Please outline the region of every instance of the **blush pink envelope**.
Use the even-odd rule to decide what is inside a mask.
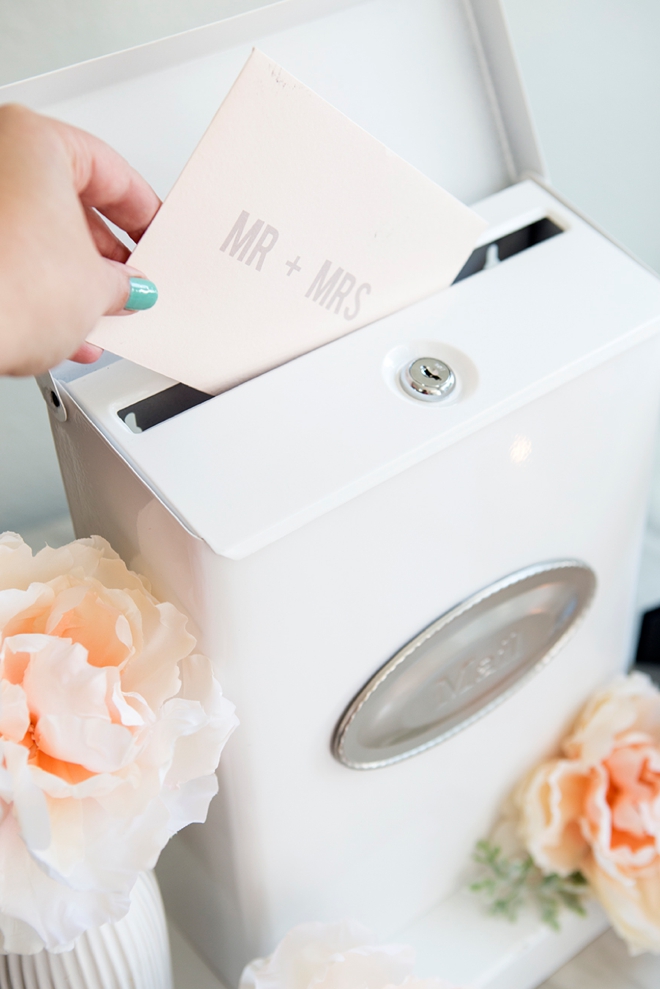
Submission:
[[[155,282],[160,292],[155,308],[128,317],[104,317],[89,337],[91,343],[213,395],[449,286],[464,263],[486,225],[480,217],[340,113],[259,51],[254,50],[162,207],[135,250],[130,263]]]

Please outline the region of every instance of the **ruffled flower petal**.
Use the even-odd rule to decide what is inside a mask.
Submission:
[[[255,960],[243,970],[238,989],[392,989],[404,986],[408,989],[453,989],[449,984],[439,979],[417,979],[412,974],[416,954],[410,946],[396,944],[376,945],[373,934],[354,921],[346,920],[335,923],[314,923],[302,924],[289,931],[269,957]]]
[[[41,789],[35,784],[28,767],[28,751],[23,745],[4,740],[0,744],[0,755],[3,765],[11,779],[12,801],[12,813],[19,824],[25,845],[34,852],[48,847],[51,840],[51,826],[46,797]]]
[[[169,786],[185,783],[201,773],[205,775],[214,772],[225,744],[238,724],[234,705],[223,696],[219,683],[213,676],[210,660],[203,656],[193,654],[180,662],[181,687],[177,699],[199,705],[206,717],[204,722],[198,722],[195,732],[180,731],[174,747],[172,762],[165,780]],[[163,712],[173,710],[166,705]]]
[[[77,764],[92,773],[112,773],[126,766],[132,759],[134,752],[134,741],[129,729],[104,719],[91,717],[87,718],[65,715],[47,715],[39,719],[35,727],[34,740],[43,752],[64,762]]]
[[[581,869],[609,915],[613,924],[634,951],[649,950],[660,951],[660,692],[645,675],[637,673],[618,678],[588,702],[563,747],[567,757],[540,765],[521,789],[519,800],[522,834],[533,859],[547,873],[556,872],[562,875]]]
[[[613,927],[626,942],[632,954],[648,951],[660,953],[660,870],[656,867],[637,876],[634,881],[622,882],[600,867],[596,860],[591,858],[582,865],[584,873],[594,893],[607,913]]]
[[[69,640],[46,635],[26,634],[7,638],[3,646],[2,654],[29,657],[22,682],[27,697],[31,714],[37,719],[49,715],[74,715],[109,719],[106,700],[107,688],[107,675],[105,670],[92,667],[87,660],[87,652],[84,647]]]
[[[63,951],[71,948],[76,937],[86,929],[123,917],[130,906],[129,893],[115,893],[102,889],[82,891],[73,890],[48,875],[26,849],[17,820],[10,814],[0,825],[0,874],[3,878],[0,888],[0,933],[2,937],[1,950],[6,953],[35,953],[45,948],[52,951]]]
[[[312,986],[327,989],[363,989],[380,989],[388,983],[399,983],[412,972],[414,965],[414,950],[407,946],[391,945],[380,948],[369,946],[375,939],[369,931],[353,921],[347,920],[332,924],[312,923],[297,925],[284,937],[270,957],[253,961],[243,972],[238,989],[308,989]]]
[[[578,759],[587,764],[595,764],[605,759],[613,749],[616,739],[626,733],[635,731],[642,733],[656,744],[660,744],[660,709],[657,690],[646,675],[634,672],[628,676],[619,676],[605,689],[595,694],[582,711],[571,734],[564,743],[564,751],[569,758]]]
[[[168,812],[168,828],[172,835],[191,823],[205,823],[210,803],[218,791],[218,781],[215,773],[210,775],[195,778],[172,787],[166,784],[161,793],[161,799]]]
[[[26,734],[30,725],[30,715],[24,690],[19,684],[15,684],[4,679],[0,681],[0,736],[13,741],[20,742]]]
[[[115,600],[99,585],[94,582],[90,585],[74,585],[56,596],[45,626],[45,634],[71,640],[83,646],[87,652],[89,664],[96,667],[122,666],[131,654],[133,644],[129,622],[122,610],[123,605],[125,611],[133,610],[133,603],[129,595],[121,593],[120,600]],[[121,592],[114,592],[115,597]]]
[[[142,621],[143,644],[140,652],[130,659],[122,675],[124,690],[138,692],[154,711],[169,698],[176,695],[180,687],[178,663],[190,653],[196,644],[196,640],[186,630],[186,618],[169,603],[152,605],[145,596],[139,605]],[[139,592],[133,592],[134,599],[139,597]]]
[[[590,777],[588,768],[568,760],[553,760],[537,768],[519,789],[516,799],[520,812],[521,830],[525,844],[537,865],[545,872],[567,876],[579,869],[582,861],[588,852],[589,846],[582,833],[580,821]]]
[[[224,698],[206,657],[190,656],[196,641],[186,630],[186,618],[170,604],[157,602],[144,580],[130,571],[104,540],[96,536],[56,550],[47,548],[34,556],[16,534],[0,535],[0,875],[0,951],[65,950],[83,930],[122,917],[128,909],[130,891],[140,872],[152,867],[171,835],[192,821],[203,821],[218,784],[214,773],[222,749],[237,722],[232,705]]]

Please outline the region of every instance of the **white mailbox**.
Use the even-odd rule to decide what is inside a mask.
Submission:
[[[630,661],[635,584],[658,403],[660,282],[548,189],[497,0],[371,0],[365,3],[285,0],[205,28],[6,88],[0,97],[22,100],[101,135],[123,153],[164,195],[241,67],[252,43],[482,215],[491,226],[453,287],[211,399],[124,360],[58,368],[51,410],[56,443],[77,534],[101,533],[162,594],[182,606],[242,720],[222,760],[219,793],[206,824],[187,828],[164,852],[159,874],[169,912],[228,986],[296,922],[353,916],[385,937],[412,941],[419,947],[421,971],[481,986],[529,989],[603,925],[599,916],[567,923],[564,938],[542,932],[529,917],[516,929],[484,917],[460,891],[475,841],[491,828],[502,800],[524,771],[551,750],[588,693]],[[432,402],[413,382],[416,367],[444,395]]]

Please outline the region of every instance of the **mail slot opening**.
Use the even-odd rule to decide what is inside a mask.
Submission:
[[[481,271],[494,264],[505,260],[563,232],[562,228],[549,218],[546,217],[474,250],[466,263],[454,280],[454,284]]]
[[[179,383],[119,410],[117,414],[132,432],[140,433],[154,426],[209,400],[212,396],[183,384]],[[474,251],[456,278],[455,283],[475,274],[494,263],[503,261],[563,232],[562,228],[546,217],[478,248]]]
[[[199,391],[184,384],[179,383],[119,410],[117,414],[133,433],[140,433],[212,398],[209,394]]]

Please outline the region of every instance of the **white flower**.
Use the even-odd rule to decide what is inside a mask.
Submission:
[[[186,619],[172,604],[156,602],[142,578],[129,571],[106,542],[97,536],[55,550],[47,548],[34,556],[19,537],[9,532],[0,537],[0,951],[23,953],[67,949],[82,931],[122,917],[130,906],[130,893],[140,871],[152,868],[169,837],[191,821],[203,821],[218,784],[214,774],[223,746],[237,723],[233,706],[224,698],[206,657],[192,654],[196,641],[186,630]]]
[[[354,921],[346,920],[334,923],[308,923],[297,926],[290,930],[268,958],[254,960],[243,971],[238,989],[392,989],[395,985],[412,989],[453,989],[448,983],[439,979],[420,979],[412,975],[416,953],[412,947],[398,944],[377,945],[371,932]]]

